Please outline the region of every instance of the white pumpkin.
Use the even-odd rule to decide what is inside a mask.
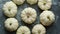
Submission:
[[[29,24],[33,23],[36,19],[37,13],[36,15],[36,10],[30,7],[26,8],[21,12],[21,17],[24,22]]]
[[[22,27],[19,27],[16,33],[17,34],[31,34],[31,33],[29,28],[25,26],[20,26]]]
[[[36,4],[38,0],[27,0],[27,4],[28,3],[31,5]]]
[[[15,31],[18,27],[19,25],[17,19],[13,18],[8,18],[4,23],[6,30],[11,31],[9,32]]]
[[[14,17],[17,13],[17,6],[15,5],[16,4],[11,1],[7,2],[6,2],[3,7],[4,13],[7,17]]]
[[[15,4],[20,5],[24,3],[26,1],[24,0],[12,0]]]
[[[32,30],[32,34],[46,34],[46,30],[44,26],[40,24],[38,24],[34,26]]]
[[[55,20],[55,16],[53,12],[51,11],[43,11],[40,15],[40,21],[44,26],[48,26],[52,24]]]
[[[52,4],[52,0],[39,0],[38,3],[39,8],[43,9],[41,10],[46,10],[50,9]]]

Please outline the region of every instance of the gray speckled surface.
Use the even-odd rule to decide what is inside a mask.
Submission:
[[[33,26],[39,23],[40,23],[39,18],[39,16],[42,11],[42,10],[38,8],[40,7],[38,7],[36,3],[36,5],[32,5],[32,6],[25,2],[23,5],[19,6],[18,7],[18,12],[16,16],[15,17],[19,22],[19,26],[20,26],[24,25],[29,27],[30,29],[31,31],[33,27]],[[53,4],[51,9],[49,10],[53,11],[56,16],[56,20],[55,21],[51,26],[47,27],[46,28],[47,31],[46,34],[60,34],[60,0],[52,0],[52,2]],[[20,17],[21,11],[25,8],[27,7],[31,7],[35,9],[36,9],[37,13],[37,17],[36,21],[32,24],[31,25],[25,24],[21,19],[21,15]],[[16,34],[16,31],[12,32],[7,32],[9,31],[5,30],[4,26],[4,22],[8,17],[5,16],[2,9],[3,5],[7,2],[12,0],[0,0],[0,34]]]

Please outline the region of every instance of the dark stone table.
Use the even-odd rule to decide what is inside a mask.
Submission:
[[[39,16],[40,15],[42,11],[37,5],[38,4],[33,5],[29,5],[26,1],[23,5],[17,6],[18,8],[18,12],[16,16],[13,18],[16,18],[19,22],[19,27],[23,25],[24,25],[30,28],[31,31],[33,27],[33,26],[40,23]],[[48,9],[52,11],[53,11],[56,16],[56,20],[55,21],[51,26],[47,27],[46,28],[46,32],[47,30],[46,34],[60,34],[60,0],[52,0],[52,4],[53,2],[51,9]],[[36,21],[32,24],[29,25],[25,23],[21,20],[21,16],[19,15],[21,15],[21,11],[25,8],[27,7],[31,7],[35,9],[36,9],[37,13],[37,17]],[[4,4],[9,1],[12,1],[10,0],[0,0],[0,34],[16,34],[16,31],[12,32],[7,31],[4,27],[4,22],[8,17],[5,16],[2,9]]]

